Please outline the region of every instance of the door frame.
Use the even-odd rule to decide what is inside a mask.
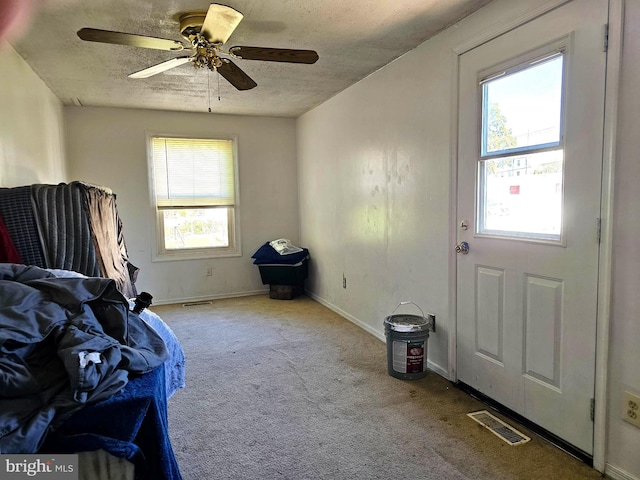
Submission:
[[[604,473],[606,465],[607,383],[608,373],[609,339],[611,316],[614,177],[615,171],[617,118],[625,0],[609,0],[608,39],[605,79],[605,92],[601,205],[600,216],[601,222],[597,285],[596,340],[594,432],[593,451],[593,468]],[[460,57],[465,53],[567,3],[572,0],[549,0],[515,17],[495,24],[452,49],[452,62],[451,139],[449,216],[449,244],[451,248],[449,256],[449,309],[451,313],[449,325],[450,332],[448,350],[449,380],[457,383],[457,256],[452,247],[457,243],[458,227],[457,223],[458,129],[459,113],[458,109],[459,71]]]

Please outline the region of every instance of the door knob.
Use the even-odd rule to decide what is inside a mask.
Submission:
[[[455,248],[456,253],[465,255],[468,254],[469,250],[469,246],[468,242],[464,241],[458,244]]]

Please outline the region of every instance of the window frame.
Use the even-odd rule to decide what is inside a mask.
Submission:
[[[487,161],[503,158],[518,157],[544,152],[560,150],[565,152],[566,105],[568,82],[568,64],[570,60],[570,38],[563,38],[481,72],[478,78],[478,105],[479,127],[477,131],[478,139],[478,155],[475,163],[476,179],[474,237],[521,241],[533,243],[562,246],[566,246],[564,222],[564,193],[562,198],[561,230],[559,235],[550,235],[537,233],[494,230],[484,228],[484,217],[486,192],[482,184],[486,173],[483,167]],[[559,55],[563,56],[562,83],[559,142],[521,147],[516,147],[494,152],[486,152],[485,143],[486,134],[484,85],[494,79],[522,71],[551,59]],[[562,170],[563,185],[564,183],[566,162],[563,159]]]
[[[240,193],[238,159],[238,135],[213,135],[201,136],[166,134],[148,131],[146,136],[149,189],[151,214],[154,219],[154,233],[152,255],[152,262],[222,258],[242,256],[240,226]],[[228,208],[228,227],[229,245],[225,247],[207,247],[201,248],[167,249],[164,244],[164,220],[163,209],[158,209],[155,187],[155,180],[153,150],[153,138],[164,138],[194,140],[226,140],[232,142],[234,187],[234,205],[225,207],[204,207],[208,208]],[[194,205],[193,209],[202,208]]]

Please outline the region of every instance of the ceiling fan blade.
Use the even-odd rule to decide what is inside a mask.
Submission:
[[[243,18],[243,14],[228,6],[216,4],[210,4],[208,11],[201,29],[201,33],[208,42],[213,43],[218,43],[223,44],[226,42]]]
[[[238,90],[248,90],[257,86],[254,80],[249,77],[244,71],[228,59],[223,59],[223,62],[221,66],[217,68],[217,71]]]
[[[192,61],[194,57],[190,56],[185,56],[174,58],[169,60],[155,65],[129,75],[128,74],[129,78],[139,79],[142,78],[147,78]]]
[[[287,49],[258,47],[238,46],[234,46],[228,50],[243,59],[252,60],[309,64],[315,63],[319,57],[316,51],[310,50]]]
[[[138,35],[90,28],[83,28],[77,32],[78,37],[86,41],[98,42],[131,46],[154,49],[173,51],[179,51],[185,48],[183,44],[179,41]]]

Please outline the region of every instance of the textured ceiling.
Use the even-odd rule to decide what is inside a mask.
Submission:
[[[307,65],[236,60],[236,64],[258,83],[257,88],[239,92],[215,73],[186,64],[146,79],[130,79],[127,75],[160,62],[185,54],[126,46],[81,41],[75,33],[81,28],[87,27],[181,40],[177,18],[182,12],[207,9],[210,2],[199,0],[47,0],[34,11],[29,23],[20,35],[11,41],[12,46],[65,104],[74,104],[187,111],[207,111],[210,102],[213,112],[233,114],[297,116],[318,105],[487,3],[491,0],[230,0],[223,2],[243,13],[244,17],[224,48],[237,45],[316,50],[320,56],[316,64]]]

